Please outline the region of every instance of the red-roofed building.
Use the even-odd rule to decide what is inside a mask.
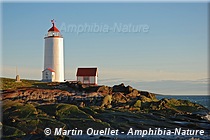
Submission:
[[[54,70],[50,68],[46,68],[43,72],[42,70],[42,74],[43,78],[42,76],[42,81],[47,82],[54,82],[55,80],[55,71]]]
[[[97,68],[78,68],[77,71],[77,75],[76,73],[77,79],[77,81],[79,81],[83,83],[83,84],[96,85],[97,85],[97,82],[98,72]]]

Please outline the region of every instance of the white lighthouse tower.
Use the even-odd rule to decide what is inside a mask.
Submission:
[[[54,20],[51,20],[52,24],[52,27],[49,29],[47,34],[44,39],[45,39],[44,58],[44,69],[42,72],[42,81],[51,82],[64,82],[64,65],[63,46],[63,38],[60,33],[60,31],[56,28]]]

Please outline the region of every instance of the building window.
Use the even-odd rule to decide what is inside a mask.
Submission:
[[[48,72],[46,72],[46,79],[48,79]]]
[[[84,81],[89,81],[89,77],[85,76],[84,79]]]

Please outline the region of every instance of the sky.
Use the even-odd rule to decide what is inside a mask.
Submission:
[[[47,33],[48,29],[52,26],[50,20],[55,19],[57,28],[60,30],[64,38],[65,79],[71,80],[75,80],[76,69],[79,67],[98,67],[99,73],[99,84],[105,84],[110,86],[124,82],[125,85],[130,85],[140,90],[147,90],[152,92],[161,94],[192,95],[207,95],[209,78],[208,71],[208,33],[209,29],[208,14],[208,4],[203,2],[201,3],[121,3],[78,3],[74,2],[52,3],[4,3],[2,5],[2,56],[1,77],[6,77],[15,78],[17,66],[17,74],[24,79],[34,79],[41,80],[41,75],[44,63],[44,37]]]

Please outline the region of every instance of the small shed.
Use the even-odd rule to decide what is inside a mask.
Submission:
[[[96,85],[97,85],[98,69],[96,68],[78,68],[77,71],[76,75],[77,77],[77,81],[79,81],[83,83],[81,84]]]
[[[54,70],[50,68],[46,68],[43,72],[42,70],[42,74],[43,78],[42,76],[42,81],[47,82],[54,82],[55,80],[55,71]]]

